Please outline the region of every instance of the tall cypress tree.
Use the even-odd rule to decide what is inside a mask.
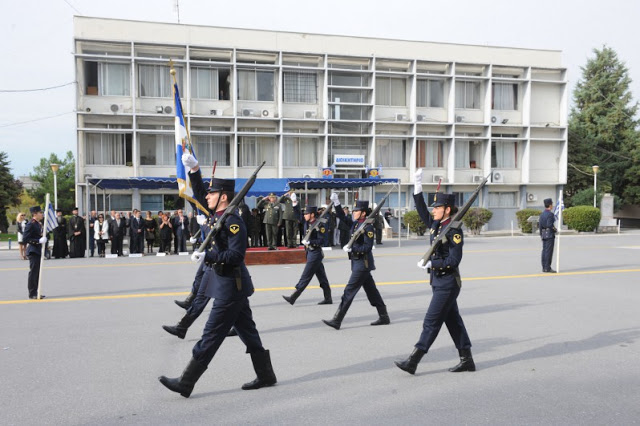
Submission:
[[[600,50],[594,49],[595,57],[588,60],[586,66],[582,68],[582,79],[578,82],[574,91],[574,103],[569,124],[569,159],[568,180],[566,191],[569,197],[581,190],[590,188],[593,182],[592,165],[600,166],[598,177],[598,192],[609,191],[621,198],[623,204],[632,204],[640,202],[640,134],[638,130],[638,122],[635,118],[638,108],[638,103],[632,104],[632,94],[629,88],[631,81],[628,75],[628,71],[613,49],[605,46]]]
[[[7,218],[7,210],[10,206],[18,204],[20,200],[20,196],[22,192],[22,183],[18,180],[14,178],[9,168],[10,162],[8,161],[6,152],[0,152],[0,232],[6,233],[9,224]]]

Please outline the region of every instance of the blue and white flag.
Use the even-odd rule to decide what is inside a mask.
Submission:
[[[560,210],[564,211],[565,207],[563,200],[561,197],[556,205],[554,209],[554,215],[557,221],[557,218],[558,220],[560,214]]]
[[[47,214],[46,222],[46,233],[52,232],[55,228],[59,226],[55,211],[52,206],[50,202],[46,209],[46,216]]]
[[[175,118],[175,131],[176,153],[176,175],[178,186],[179,196],[196,206],[197,209],[207,214],[207,209],[198,202],[194,197],[193,190],[188,175],[187,171],[182,163],[182,156],[185,150],[190,150],[195,158],[195,153],[191,146],[186,127],[177,83],[174,83],[174,99],[176,115]]]

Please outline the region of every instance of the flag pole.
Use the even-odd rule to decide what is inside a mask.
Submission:
[[[46,248],[47,242],[41,245],[41,255],[39,272],[38,279],[37,296],[37,300],[41,300],[41,289],[43,266]],[[43,236],[47,237],[48,235],[47,231],[48,213],[48,208],[50,201],[50,195],[51,194],[47,193],[45,203],[45,211],[43,229]]]
[[[562,222],[563,200],[563,193],[562,188],[559,192],[557,209],[558,207],[558,227],[556,255],[556,272],[560,273],[560,239],[562,228]]]
[[[169,62],[170,70],[170,74],[173,80],[172,91],[172,96],[174,99],[174,107],[176,110],[178,109],[176,103],[181,101],[177,97],[176,99],[175,92],[175,88],[177,84],[176,71],[173,66],[173,62],[170,58]],[[192,155],[193,153],[193,147],[191,141],[190,134],[186,119],[184,115],[184,111],[181,104],[180,111],[182,119],[183,120],[187,138],[186,137],[188,144],[187,148]]]

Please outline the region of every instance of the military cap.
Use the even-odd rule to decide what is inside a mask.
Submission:
[[[432,207],[447,206],[451,206],[450,207],[455,205],[455,198],[454,194],[450,194],[442,193],[443,194],[438,194],[434,197],[434,201],[431,206]]]
[[[74,207],[73,207],[72,211],[74,210],[78,210],[80,209],[76,206]]]
[[[272,193],[269,194],[268,197],[276,197],[277,199],[277,195],[276,194],[272,192]]]
[[[307,206],[305,210],[305,214],[309,214],[314,213],[312,214],[317,214],[317,207],[315,206]]]
[[[230,179],[212,178],[209,188],[208,187],[207,192],[213,192],[222,191],[235,192],[235,179]]]
[[[30,213],[33,214],[37,213],[42,211],[40,206],[32,206],[34,207],[30,207]]]
[[[544,199],[544,206],[547,208],[551,206],[552,204],[553,206],[553,200],[550,198],[546,198],[548,199]]]
[[[352,210],[353,211],[368,211],[368,208],[369,202],[365,200],[366,201],[357,201],[355,205]]]

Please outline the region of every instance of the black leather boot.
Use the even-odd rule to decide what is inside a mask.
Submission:
[[[394,361],[397,367],[413,375],[416,372],[417,366],[420,361],[425,353],[422,349],[415,348],[408,358],[403,361]]]
[[[245,383],[242,387],[243,390],[248,390],[259,389],[259,388],[272,386],[278,382],[272,367],[269,350],[266,350],[262,352],[251,353],[251,357],[255,372],[258,377],[251,382]]]
[[[377,308],[379,315],[379,319],[369,324],[373,326],[382,325],[386,325],[390,324],[390,320],[389,316],[387,312],[386,306],[381,306],[383,307],[377,307]]]
[[[297,289],[290,295],[292,296],[282,296],[284,300],[286,300],[289,304],[293,305],[297,299],[302,293],[303,290]]]
[[[346,315],[347,309],[343,309],[342,303],[341,303],[332,320],[326,321],[328,320],[322,320],[325,324],[337,330],[339,330],[341,326],[341,323]]]
[[[189,309],[196,295],[195,293],[191,292],[186,298],[184,301],[174,300],[175,304],[184,309],[187,310]]]
[[[318,305],[321,305],[332,304],[332,300],[331,291],[330,287],[326,287],[328,288],[323,288],[324,300],[318,303]]]
[[[181,377],[172,379],[161,375],[158,379],[161,383],[170,390],[174,392],[181,393],[179,394],[188,399],[197,381],[206,370],[208,368],[202,365],[196,360],[193,357],[182,374]]]
[[[456,366],[449,369],[450,372],[463,372],[467,371],[471,372],[476,371],[475,363],[474,363],[470,349],[459,349],[460,362]]]
[[[196,317],[185,314],[185,316],[180,320],[176,326],[169,326],[163,325],[162,328],[169,333],[176,336],[181,339],[185,339],[184,338],[188,329],[193,323],[195,321]]]

